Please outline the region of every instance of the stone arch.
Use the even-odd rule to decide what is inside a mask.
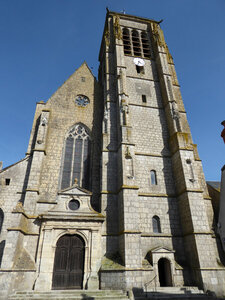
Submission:
[[[67,235],[77,235],[81,237],[85,242],[85,247],[87,247],[88,243],[88,238],[84,233],[79,230],[75,229],[65,229],[67,230],[60,231],[60,233],[55,237],[54,242],[52,246],[55,248],[58,241],[62,236]]]

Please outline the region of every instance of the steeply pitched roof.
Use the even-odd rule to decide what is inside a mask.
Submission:
[[[220,191],[220,187],[221,183],[218,181],[207,181],[207,184],[213,188],[214,189],[218,191],[219,193]]]

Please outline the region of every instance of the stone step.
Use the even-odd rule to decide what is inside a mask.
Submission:
[[[63,295],[74,295],[85,294],[92,295],[90,294],[101,295],[108,295],[109,293],[113,295],[123,295],[127,294],[123,291],[121,290],[57,290],[53,291],[48,291],[50,292],[41,291],[19,291],[15,292],[15,295],[37,295],[44,295],[42,294],[57,296],[62,294]]]
[[[178,300],[214,300],[219,299],[214,297],[203,295],[194,295],[190,296],[184,295],[175,295],[169,294],[171,295],[152,296],[144,297],[135,297],[135,300],[144,300],[148,299],[157,300],[169,300],[173,299]]]
[[[204,292],[203,291],[198,289],[198,287],[192,286],[184,286],[182,287],[163,287],[149,288],[148,287],[147,292],[167,293],[170,294],[204,294]]]
[[[65,300],[128,300],[128,297],[126,296],[112,296],[114,297],[108,296],[101,296],[103,297],[97,296],[93,296],[81,295],[65,297],[63,296],[59,297],[50,298],[46,295],[38,296],[36,296],[32,295],[34,296],[18,297],[10,297],[7,299],[12,300],[20,299],[29,300],[46,300],[50,299]]]
[[[127,300],[129,299],[125,296],[112,296],[114,297],[108,296],[101,296],[103,297],[97,296],[92,296],[82,295],[72,296],[72,295],[68,297],[60,296],[52,298],[49,298],[49,297],[45,295],[41,296],[36,296],[32,295],[34,296],[18,297],[10,297],[7,299],[12,300],[17,300],[15,299],[21,300],[19,299],[28,300],[46,300],[50,299],[63,300],[100,300]]]
[[[18,291],[11,295],[10,295],[8,299],[11,300],[21,299],[28,300],[46,300],[50,299],[59,300],[94,300],[128,300],[128,298],[125,292],[121,290],[55,290],[47,292],[37,291]]]
[[[149,299],[160,300],[162,299],[167,300],[165,299],[187,300],[191,299],[192,300],[210,300],[215,299],[213,300],[217,299],[211,296],[208,296],[204,294],[195,294],[191,295],[183,294],[160,294],[154,293],[156,294],[149,294],[148,292],[148,294],[140,296],[135,296],[135,300],[140,300]]]
[[[144,300],[148,299],[161,300],[173,299],[178,300],[213,300],[218,299],[212,296],[206,295],[203,291],[198,289],[198,287],[189,286],[186,286],[182,287],[164,287],[148,288],[148,290],[144,292],[137,292],[135,295],[135,300]]]

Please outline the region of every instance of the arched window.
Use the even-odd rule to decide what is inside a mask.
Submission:
[[[150,171],[151,185],[157,185],[157,181],[156,172],[155,170],[152,170]]]
[[[0,209],[0,234],[1,232],[4,218],[4,214],[1,208]]]
[[[68,132],[65,144],[63,164],[61,186],[61,190],[71,186],[76,182],[79,186],[87,189],[89,188],[90,170],[90,137],[88,131],[82,124],[77,124]]]
[[[133,52],[134,56],[141,56],[141,48],[140,44],[139,33],[135,30],[133,30],[132,32],[132,36]]]
[[[153,216],[152,221],[153,232],[156,233],[161,233],[160,218],[157,216]]]
[[[129,30],[126,28],[124,28],[123,31],[123,40],[124,54],[127,55],[131,55],[131,50],[130,35]]]
[[[142,44],[143,54],[145,58],[150,58],[150,49],[149,42],[146,32],[142,32],[141,34],[141,38]]]

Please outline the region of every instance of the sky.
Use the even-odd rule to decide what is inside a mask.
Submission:
[[[23,158],[26,153],[36,105],[41,100],[46,101],[81,64],[86,61],[96,77],[98,72],[98,56],[105,20],[107,6],[111,11],[122,12],[129,14],[157,20],[163,19],[161,26],[164,32],[165,38],[174,60],[183,99],[194,142],[198,145],[198,149],[203,165],[206,180],[220,181],[222,167],[225,163],[225,145],[220,136],[222,129],[221,121],[225,120],[225,0],[82,0],[0,0],[0,161],[3,161],[3,167],[10,165]]]

